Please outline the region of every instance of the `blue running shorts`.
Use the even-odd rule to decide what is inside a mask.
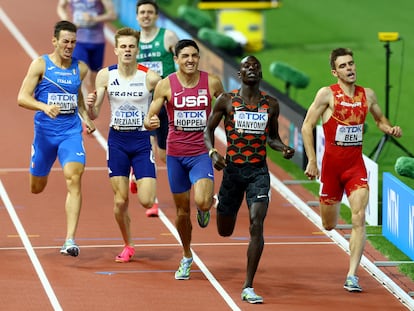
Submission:
[[[34,176],[42,177],[48,175],[57,157],[62,167],[62,168],[69,162],[79,162],[85,166],[86,158],[82,135],[81,133],[73,133],[56,136],[48,136],[35,130],[31,153],[30,173]]]
[[[167,155],[167,169],[170,188],[172,193],[182,193],[187,191],[191,189],[192,184],[196,183],[200,179],[204,178],[208,178],[214,181],[214,173],[211,159],[209,158],[208,153],[206,153],[196,156],[186,156],[180,157]]]
[[[90,70],[96,72],[102,69],[104,59],[104,55],[105,43],[95,43],[77,42],[73,53],[73,57],[83,61],[89,66]]]
[[[107,161],[110,177],[117,176],[122,176],[129,177],[131,167],[132,167],[136,178],[138,180],[145,177],[156,178],[156,172],[155,163],[150,141],[150,131],[118,131],[111,128],[108,137],[108,150]]]

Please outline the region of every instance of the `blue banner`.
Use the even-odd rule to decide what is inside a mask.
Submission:
[[[414,261],[414,191],[409,187],[391,174],[389,173],[383,173],[383,224],[382,232],[384,236]]]

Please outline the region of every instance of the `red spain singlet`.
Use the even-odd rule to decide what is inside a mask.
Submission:
[[[208,152],[204,142],[204,130],[206,126],[208,117],[211,111],[211,97],[208,85],[208,73],[200,70],[200,75],[198,83],[194,88],[186,88],[182,86],[177,77],[176,73],[173,73],[168,76],[171,88],[171,98],[167,105],[167,110],[169,122],[169,130],[167,140],[167,155],[176,156],[195,156]]]
[[[323,124],[325,139],[325,149],[322,164],[321,180],[322,186],[320,201],[327,204],[341,201],[344,189],[348,196],[354,190],[361,187],[368,187],[366,170],[362,155],[363,128],[368,109],[364,87],[356,86],[353,97],[346,95],[338,83],[330,86],[334,98],[333,113],[329,120]]]
[[[325,150],[328,154],[332,152],[337,153],[338,151],[348,156],[350,152],[361,153],[362,145],[363,128],[368,109],[364,87],[355,86],[354,96],[352,98],[346,95],[340,87],[338,83],[330,86],[334,97],[333,113],[329,120],[323,125],[326,143],[325,146]],[[344,152],[342,147],[346,147],[346,153]]]

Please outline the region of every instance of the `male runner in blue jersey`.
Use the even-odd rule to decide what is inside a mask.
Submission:
[[[80,213],[82,200],[81,187],[81,178],[84,171],[85,161],[85,151],[83,146],[82,129],[82,122],[78,114],[83,118],[89,133],[95,131],[95,126],[87,115],[81,90],[81,84],[88,71],[87,64],[72,57],[76,41],[76,26],[69,21],[60,21],[55,25],[52,43],[55,49],[51,54],[43,55],[32,62],[24,79],[18,94],[18,105],[24,108],[36,111],[34,118],[34,138],[32,148],[32,154],[30,166],[30,186],[31,192],[37,194],[42,192],[47,184],[48,176],[57,157],[62,167],[67,187],[67,195],[65,205],[67,224],[66,240],[60,251],[64,255],[78,256],[79,249],[74,240]]]

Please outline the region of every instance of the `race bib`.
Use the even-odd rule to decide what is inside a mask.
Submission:
[[[336,145],[347,146],[358,146],[362,145],[363,137],[363,124],[359,124],[357,125],[338,125],[336,132],[335,139],[335,141]]]
[[[235,111],[234,117],[235,125],[236,130],[246,133],[260,134],[264,133],[267,125],[268,119],[268,114],[265,112],[259,112],[239,111]]]
[[[60,106],[60,114],[73,114],[76,112],[77,104],[77,94],[54,93],[48,93],[48,102],[46,102],[50,105],[56,105]]]
[[[143,130],[143,124],[144,114],[141,110],[137,109],[133,110],[127,110],[119,109],[114,112],[111,123],[111,126],[118,130],[122,131],[126,131]]]
[[[203,131],[206,125],[207,121],[207,114],[205,110],[191,110],[187,111],[179,110],[174,110],[174,125],[176,129],[182,131]]]

